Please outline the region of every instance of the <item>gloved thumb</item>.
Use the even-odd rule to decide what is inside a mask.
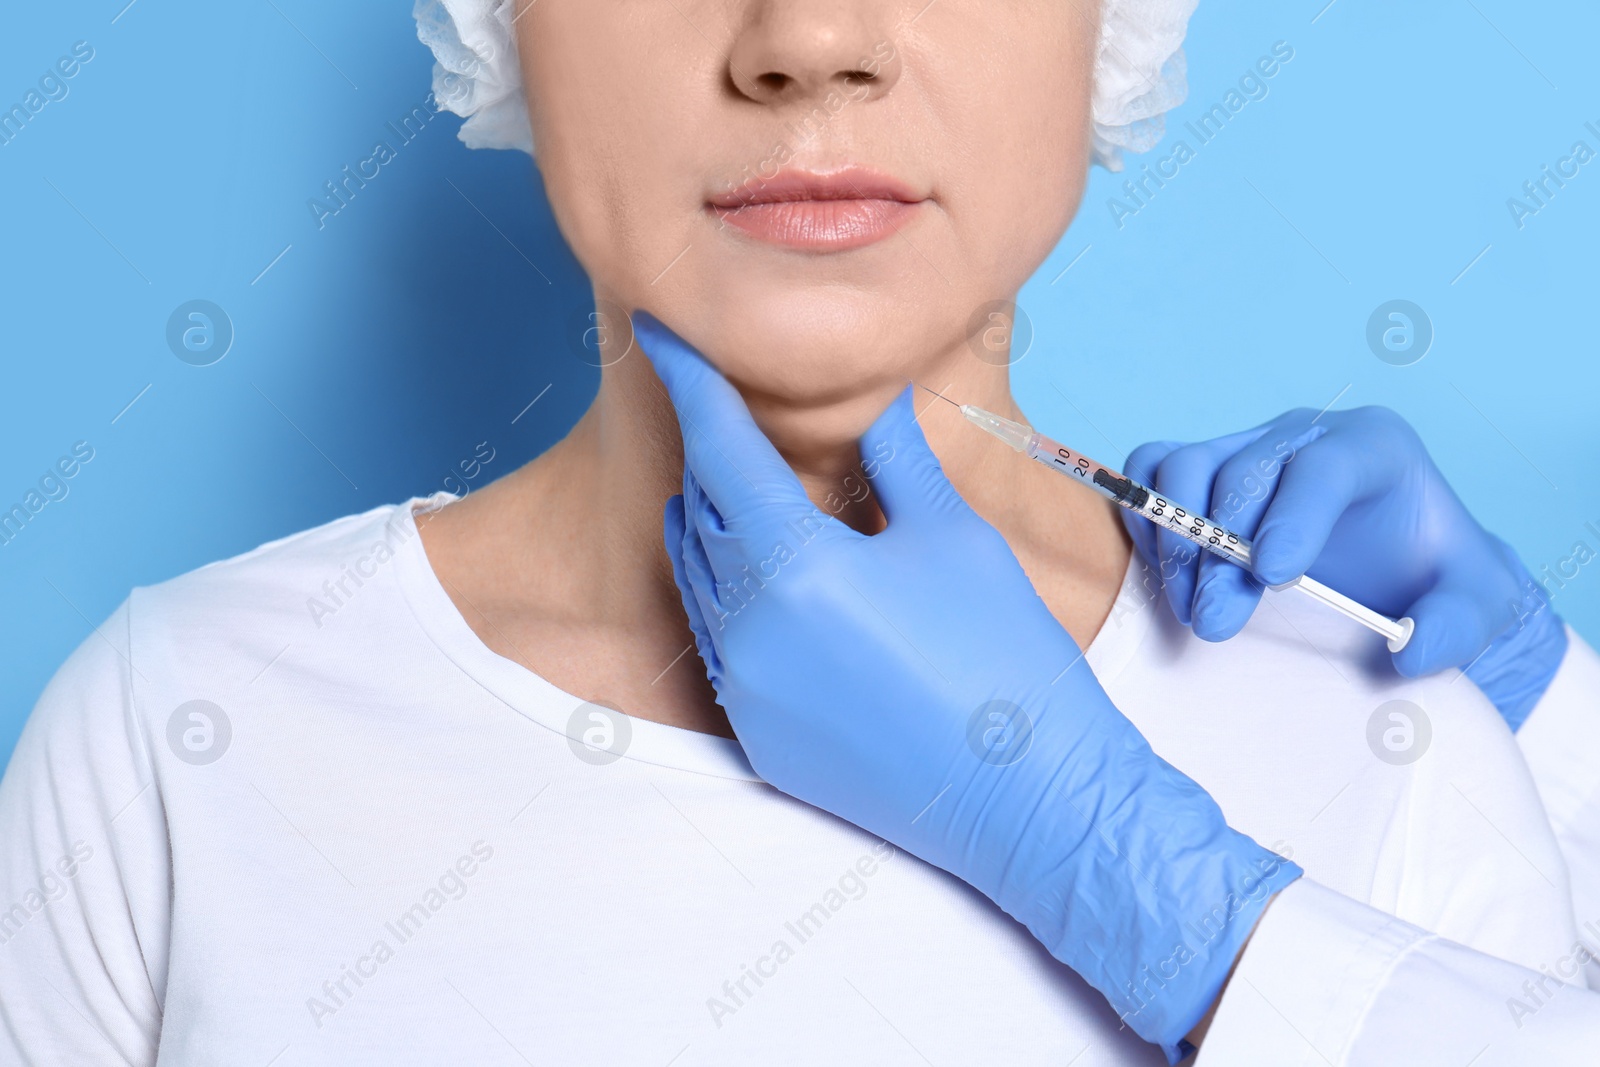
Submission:
[[[873,423],[859,440],[862,463],[890,523],[955,510],[967,510],[968,506],[949,482],[915,418],[913,387],[908,385]]]

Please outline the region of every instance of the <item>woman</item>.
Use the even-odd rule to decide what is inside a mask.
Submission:
[[[660,526],[683,472],[679,418],[627,326],[626,309],[650,308],[726,374],[823,517],[868,532],[884,524],[867,479],[894,454],[861,454],[857,440],[911,379],[1020,419],[986,329],[1067,228],[1093,156],[1112,163],[1180,93],[1183,8],[979,3],[544,3],[485,12],[500,47],[474,53],[474,132],[514,141],[521,100],[556,219],[594,283],[606,368],[594,407],[549,453],[466,499],[438,495],[348,517],[132,595],[51,682],[0,789],[7,901],[22,901],[0,958],[6,1040],[25,1058],[89,1062],[808,1062],[839,1058],[1120,1065],[1164,1061],[1103,998],[963,881],[761,781],[706,681]],[[1231,823],[1332,889],[1529,968],[1570,948],[1576,927],[1560,852],[1522,759],[1488,699],[1445,676],[1406,680],[1359,634],[1305,606],[1276,601],[1229,643],[1202,643],[1169,612],[1111,507],[992,447],[939,406],[922,412],[928,440],[957,490],[999,533],[1084,659],[1055,668],[1070,686],[1091,675],[1160,753],[1217,798]],[[1433,740],[1413,762],[1386,763],[1367,744],[1368,718],[1396,699],[1427,709]],[[422,26],[444,59],[477,31],[435,10]],[[761,603],[782,556],[744,579],[724,615]]]

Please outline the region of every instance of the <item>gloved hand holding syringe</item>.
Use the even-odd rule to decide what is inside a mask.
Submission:
[[[1201,548],[1250,571],[1252,562],[1250,541],[1160,495],[1123,474],[1068,448],[1022,424],[969,404],[960,404],[924,386],[920,387],[958,408],[967,421],[1006,443],[1011,448],[1109,498],[1130,512],[1193,542]],[[1399,653],[1409,641],[1415,628],[1412,618],[1391,619],[1303,574],[1285,583],[1269,586],[1272,590],[1296,589],[1385,637],[1389,651]]]

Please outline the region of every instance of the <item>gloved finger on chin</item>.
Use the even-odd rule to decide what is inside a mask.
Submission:
[[[941,518],[952,512],[971,511],[949,481],[916,420],[913,387],[908,385],[883,411],[860,439],[861,458],[886,517],[891,524],[927,517]]]
[[[642,310],[633,313],[634,335],[659,376],[679,419],[686,467],[692,470],[725,516],[732,520],[761,508],[810,510],[810,503],[796,475],[754,421],[742,396],[704,356],[652,315]]]

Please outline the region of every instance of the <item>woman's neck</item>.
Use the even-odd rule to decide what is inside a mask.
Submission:
[[[605,370],[596,400],[568,436],[545,454],[504,478],[435,514],[422,531],[433,568],[470,626],[489,647],[582,699],[610,705],[636,716],[703,732],[732,735],[697,656],[663,544],[662,514],[665,501],[681,487],[682,458],[680,426],[665,392],[644,356],[634,351]],[[1111,504],[1068,483],[966,425],[953,406],[919,390],[919,423],[948,477],[964,498],[1005,536],[1042,596],[1080,645],[1087,645],[1109,612],[1126,565],[1129,544]],[[805,406],[747,393],[750,412],[795,471],[816,506],[863,532],[875,532],[883,521],[859,469],[858,436],[906,384],[891,379],[842,400]],[[1010,395],[1005,368],[977,361],[964,346],[929,364],[919,384],[1010,417],[1023,418]]]

